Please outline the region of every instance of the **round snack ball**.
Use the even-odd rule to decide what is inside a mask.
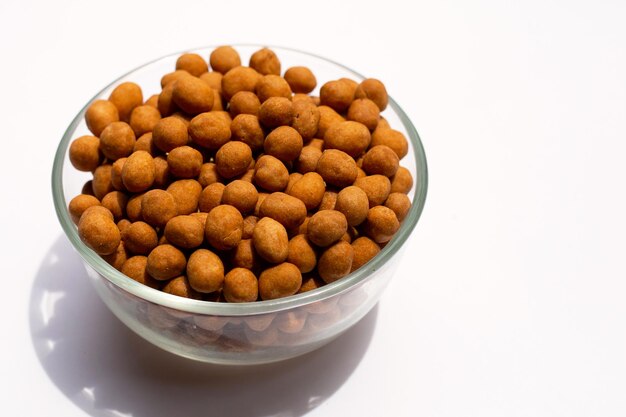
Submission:
[[[410,172],[407,168],[400,166],[397,171],[395,175],[391,179],[391,193],[400,192],[405,194],[409,193],[413,186],[413,180],[412,176]]]
[[[189,114],[196,114],[211,111],[214,101],[214,92],[207,83],[196,77],[183,77],[175,82],[172,94],[172,99],[176,105]]]
[[[100,149],[107,158],[111,160],[115,160],[124,157],[126,157],[132,153],[136,139],[135,135],[130,125],[124,122],[112,122],[105,128],[103,130],[100,135]]]
[[[120,242],[116,251],[108,255],[102,255],[102,257],[105,261],[116,269],[121,271],[123,264],[128,260],[128,254],[126,250],[123,242]]]
[[[153,94],[142,104],[146,105],[151,106],[155,108],[158,108],[158,94]]]
[[[133,82],[124,82],[117,86],[111,93],[108,100],[114,104],[118,110],[119,119],[123,121],[128,122],[133,109],[143,104],[143,94],[140,86]]]
[[[340,187],[345,187],[353,184],[357,176],[358,171],[356,163],[352,157],[345,152],[335,149],[328,149],[323,152],[318,161],[316,172],[321,175],[326,183]]]
[[[231,139],[231,131],[230,127],[231,123],[217,112],[207,112],[198,115],[191,120],[188,128],[190,137],[194,142],[203,147],[212,150],[217,150]]]
[[[303,280],[302,285],[298,292],[299,293],[301,293],[313,290],[321,287],[325,285],[325,282],[318,277],[313,275],[309,275],[308,277],[303,277]]]
[[[187,77],[191,75],[190,73],[185,70],[181,69],[180,69],[163,75],[160,82],[163,90],[166,86],[171,85],[176,81],[185,77]]]
[[[211,67],[213,70],[223,74],[227,73],[230,70],[241,65],[241,61],[240,57],[238,53],[235,49],[230,46],[219,46],[212,51],[209,59]]]
[[[229,111],[231,116],[235,117],[240,114],[258,115],[258,113],[261,103],[259,99],[256,94],[250,91],[240,91],[233,95],[229,103]]]
[[[303,146],[303,140],[301,135],[293,128],[289,126],[280,126],[268,134],[264,143],[264,150],[266,154],[273,156],[284,162],[292,161],[299,156]]]
[[[73,140],[69,149],[69,156],[71,164],[79,171],[90,172],[95,170],[99,166],[103,159],[103,156],[99,149],[100,145],[100,141],[98,137],[86,135]]]
[[[155,167],[155,179],[153,185],[154,188],[165,188],[170,185],[171,180],[171,176],[168,165],[167,160],[164,156],[156,156],[153,160]]]
[[[221,203],[231,205],[239,210],[243,214],[253,211],[256,205],[258,198],[258,192],[255,186],[248,182],[240,180],[235,180],[226,185],[222,193]]]
[[[265,134],[256,115],[249,114],[237,114],[230,125],[230,127],[233,139],[241,141],[247,144],[255,152],[263,149],[263,145],[265,140]]]
[[[80,218],[86,209],[93,206],[97,206],[101,205],[100,201],[95,197],[91,195],[79,194],[71,200],[68,206],[68,210],[73,222],[78,225]]]
[[[193,289],[202,293],[212,293],[220,290],[224,282],[224,267],[220,257],[211,251],[206,249],[198,249],[192,253],[188,260],[186,269],[189,282]]]
[[[179,276],[172,279],[164,286],[162,290],[163,292],[181,297],[200,300],[202,296],[194,290],[190,285],[188,279],[184,276]]]
[[[200,211],[208,213],[214,208],[221,204],[223,193],[225,188],[224,184],[219,182],[214,183],[210,184],[203,189],[200,196],[198,205]]]
[[[157,104],[157,108],[159,112],[162,117],[170,116],[171,115],[178,110],[176,105],[173,100],[174,81],[164,86],[158,97]]]
[[[411,206],[411,202],[409,198],[406,194],[397,192],[395,193],[390,193],[384,205],[389,208],[395,213],[397,218],[399,222],[402,222],[406,216]]]
[[[123,236],[124,231],[133,223],[125,217],[124,219],[122,219],[117,222],[117,226],[120,231],[121,235]]]
[[[335,80],[325,83],[320,90],[320,103],[332,108],[336,111],[341,113],[346,111],[348,109],[354,98],[354,94],[356,89],[349,81],[343,80]]]
[[[205,236],[208,243],[215,248],[219,250],[227,250],[235,248],[240,243],[243,230],[243,218],[241,214],[235,207],[228,205],[219,205],[211,210],[208,214],[205,229]]]
[[[121,178],[124,185],[127,190],[135,193],[144,191],[150,188],[154,184],[156,173],[155,160],[147,151],[136,151],[129,156],[124,163],[121,174]]]
[[[322,105],[317,107],[320,115],[317,132],[315,136],[322,138],[325,136],[327,130],[332,126],[338,123],[345,121],[344,117],[342,116],[333,109],[327,106]]]
[[[176,70],[184,70],[196,77],[198,77],[202,74],[208,71],[208,66],[206,62],[200,55],[193,53],[184,53],[177,59],[176,64]]]
[[[133,109],[129,119],[129,123],[135,134],[138,137],[152,131],[161,118],[161,115],[158,109],[149,105],[139,105]]]
[[[135,194],[130,197],[126,207],[126,214],[129,221],[134,222],[139,221],[143,219],[142,213],[141,202],[143,198],[144,194],[140,193],[141,194]]]
[[[177,147],[186,145],[188,142],[188,136],[187,125],[181,120],[179,118],[170,116],[162,119],[155,125],[152,132],[154,145],[163,152],[168,152]]]
[[[328,248],[323,252],[318,261],[317,270],[321,278],[327,283],[331,283],[349,274],[352,266],[354,255],[354,251],[350,243],[341,240]]]
[[[123,167],[127,159],[128,158],[119,158],[112,164],[111,173],[111,182],[114,189],[121,191],[127,191],[127,190],[123,183],[122,176]]]
[[[318,211],[325,210],[334,210],[335,208],[338,195],[338,193],[334,191],[331,191],[327,190],[324,194],[322,198],[322,200],[318,208]]]
[[[262,48],[251,55],[249,62],[249,67],[253,68],[259,73],[263,75],[273,74],[276,75],[280,75],[281,71],[281,64],[278,58],[275,53],[271,50],[267,48]]]
[[[202,165],[198,176],[198,180],[203,187],[205,187],[213,183],[217,182],[221,182],[223,181],[218,172],[214,163],[212,162],[207,162]]]
[[[256,162],[255,167],[255,171],[253,180],[256,185],[268,191],[273,192],[284,190],[288,183],[289,179],[289,172],[283,163],[276,158],[270,155],[262,155]]]
[[[251,302],[258,300],[259,287],[259,283],[255,275],[250,270],[243,268],[234,268],[225,275],[223,293],[225,300],[232,303]]]
[[[293,115],[291,126],[305,139],[311,139],[317,133],[320,117],[320,113],[316,105],[308,101],[300,100],[292,101]]]
[[[317,263],[317,256],[314,248],[313,248],[305,234],[299,234],[289,240],[288,247],[288,253],[287,262],[291,263],[297,266],[301,273],[307,273],[313,270]]]
[[[78,224],[78,232],[81,239],[86,245],[100,255],[107,255],[116,251],[121,240],[120,232],[115,223],[110,212],[102,206],[93,206],[86,209],[83,213]]]
[[[177,214],[181,215],[186,214],[190,214],[197,211],[200,197],[202,191],[202,187],[199,182],[193,179],[182,179],[172,183],[167,187],[167,191],[172,195],[176,203]]]
[[[310,172],[314,172],[316,169],[318,161],[322,154],[321,150],[314,146],[308,145],[303,147],[295,165],[297,171],[303,174]]]
[[[243,229],[242,239],[250,239],[252,238],[254,229],[259,219],[256,215],[250,215],[244,218]]]
[[[308,210],[312,210],[318,207],[321,202],[325,192],[325,186],[323,178],[318,174],[314,172],[308,172],[299,179],[295,181],[292,187],[287,192],[288,194],[301,200],[305,205]]]
[[[259,293],[262,300],[267,300],[280,298],[296,294],[302,283],[302,276],[298,267],[288,262],[284,262],[276,266],[264,270],[260,275],[258,283],[259,285]]]
[[[360,83],[356,89],[355,93],[355,97],[358,99],[366,98],[372,100],[378,107],[380,111],[384,111],[387,106],[388,102],[388,97],[386,89],[383,83],[376,79],[371,78],[365,80]]]
[[[408,141],[402,132],[391,129],[376,129],[372,134],[372,140],[370,146],[385,145],[394,150],[400,160],[401,159],[408,154]]]
[[[160,152],[154,145],[152,138],[152,132],[147,132],[140,136],[135,143],[133,150],[133,152],[140,150],[145,151],[149,153],[153,156],[157,156]]]
[[[271,97],[263,102],[259,108],[258,117],[261,123],[265,126],[271,128],[291,124],[293,116],[293,104],[289,99],[282,97]]]
[[[114,190],[111,180],[112,165],[108,164],[103,164],[96,168],[93,175],[92,186],[94,193],[95,197],[101,200],[105,195]]]
[[[190,216],[200,221],[204,231],[204,228],[206,224],[206,220],[208,216],[208,213],[202,212],[193,212],[195,213],[191,213]]]
[[[202,154],[197,150],[188,146],[182,146],[176,148],[169,152],[167,159],[169,170],[175,177],[182,178],[193,178],[199,175],[203,161]]]
[[[268,217],[264,217],[259,220],[256,225],[253,232],[253,242],[256,252],[264,259],[271,263],[280,263],[286,260],[288,255],[288,236],[285,227],[277,221]]]
[[[237,93],[241,91],[247,91],[254,92],[261,75],[256,71],[253,68],[241,66],[237,66],[225,73],[222,79],[222,93],[225,99],[229,100]]]
[[[394,212],[390,208],[383,206],[375,206],[369,210],[366,222],[364,224],[364,228],[365,234],[377,243],[384,243],[389,241],[397,231],[400,226],[399,222]]]
[[[170,219],[178,214],[176,202],[172,194],[166,191],[158,189],[154,189],[145,193],[141,199],[141,215],[144,221],[152,226],[159,227],[163,227]]]
[[[184,254],[177,248],[169,244],[165,244],[155,247],[148,256],[146,269],[150,276],[161,281],[168,280],[181,275],[185,271],[186,265],[186,259]]]
[[[286,70],[284,77],[294,93],[302,93],[307,94],[314,90],[317,84],[317,80],[312,72],[309,68],[301,66],[295,66]]]
[[[390,192],[391,185],[388,177],[376,174],[360,178],[358,178],[354,183],[354,185],[362,189],[367,195],[369,202],[370,208],[382,204],[387,198]]]
[[[339,191],[335,205],[335,210],[343,213],[347,221],[349,226],[357,226],[362,223],[366,219],[369,209],[369,201],[366,193],[361,188],[354,186],[349,186]]]
[[[358,99],[353,101],[348,110],[347,116],[348,120],[359,122],[366,126],[371,132],[377,127],[380,116],[380,110],[377,105],[373,101],[366,98]]]
[[[245,268],[251,270],[258,270],[261,264],[261,260],[253,245],[252,239],[248,238],[249,239],[242,239],[236,248],[232,251],[231,256],[231,262],[234,267],[238,267]]]
[[[122,233],[122,239],[127,249],[131,252],[138,255],[147,255],[158,245],[158,237],[155,229],[148,224],[142,221],[137,221],[130,224]]]
[[[351,244],[354,252],[354,256],[350,273],[358,269],[365,264],[370,260],[376,256],[381,250],[379,245],[368,237],[363,236],[354,240]]]
[[[290,192],[291,189],[295,183],[297,181],[303,177],[303,174],[297,173],[298,172],[294,172],[290,174],[289,175],[289,180],[284,192],[291,195]]]
[[[106,126],[114,122],[119,121],[119,113],[116,106],[111,102],[107,100],[96,100],[90,105],[85,114],[85,120],[88,128],[95,136],[99,136]]]
[[[341,212],[334,210],[322,210],[315,213],[311,218],[307,226],[307,238],[314,244],[320,247],[325,247],[330,245],[341,239],[344,234],[346,233],[348,225],[345,217]]]
[[[151,277],[146,271],[147,263],[147,256],[134,256],[127,259],[122,266],[121,272],[135,281],[148,286],[152,288],[158,288],[158,282]]]
[[[106,194],[103,198],[101,202],[103,207],[107,208],[113,215],[116,222],[120,220],[125,217],[125,213],[126,207],[128,201],[128,197],[125,193],[118,191],[111,191],[110,193]]]
[[[363,159],[362,167],[365,172],[370,175],[378,174],[391,177],[396,173],[399,167],[399,159],[396,153],[390,148],[384,145],[377,145],[368,150]]]
[[[198,247],[203,243],[204,237],[204,228],[200,220],[188,215],[173,216],[167,223],[164,230],[164,235],[168,242],[178,247],[188,249]]]
[[[216,167],[219,174],[223,177],[228,179],[242,174],[246,172],[252,160],[252,152],[250,147],[245,143],[237,141],[233,141],[225,144],[217,151],[215,158]]]
[[[302,201],[296,198],[281,192],[274,192],[266,197],[261,204],[259,212],[260,217],[269,217],[279,222],[288,230],[296,228],[303,222],[306,217],[307,213],[306,207]]]
[[[366,150],[370,143],[371,137],[369,130],[365,125],[354,121],[344,121],[333,125],[329,127],[324,136],[324,144],[326,149],[338,149],[355,158],[359,156]]]
[[[286,80],[278,75],[269,74],[262,77],[257,84],[256,89],[256,94],[261,103],[262,103],[271,97],[283,97],[289,99],[292,97],[292,91]]]

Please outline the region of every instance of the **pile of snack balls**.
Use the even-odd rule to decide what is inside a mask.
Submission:
[[[370,78],[358,83],[347,78],[329,81],[322,85],[318,97],[309,95],[318,84],[311,69],[299,66],[288,68],[281,77],[281,64],[275,52],[265,47],[251,55],[248,66],[243,66],[238,52],[228,45],[214,49],[207,62],[202,56],[188,52],[178,57],[174,71],[161,77],[161,92],[144,100],[141,86],[129,81],[118,85],[107,100],[95,100],[86,111],[85,120],[92,135],[78,137],[70,144],[69,159],[76,169],[92,173],[94,178],[85,184],[81,194],[72,199],[68,209],[83,242],[128,277],[153,288],[183,297],[211,301],[244,302],[281,298],[314,289],[343,277],[370,261],[394,235],[412,205],[407,194],[413,186],[412,174],[398,163],[409,152],[406,137],[379,115],[389,103],[386,89],[380,81]]]

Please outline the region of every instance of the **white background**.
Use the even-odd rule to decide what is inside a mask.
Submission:
[[[27,1],[3,0],[0,4],[1,247],[2,273],[0,376],[0,414],[31,416],[273,416],[625,416],[626,408],[626,1],[510,1],[354,2],[343,1],[287,2]],[[85,279],[79,259],[63,236],[53,211],[50,187],[52,157],[63,131],[85,102],[112,79],[154,57],[199,46],[245,42],[284,45],[320,54],[385,81],[389,92],[410,115],[422,137],[429,163],[430,184],[426,207],[402,261],[401,268],[376,309],[349,333],[316,353],[285,363],[252,370],[222,370],[176,358],[140,340],[111,315]]]

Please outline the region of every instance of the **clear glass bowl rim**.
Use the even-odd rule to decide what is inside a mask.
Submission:
[[[52,172],[52,192],[56,214],[66,235],[81,257],[97,272],[118,287],[140,298],[156,304],[189,313],[220,316],[243,316],[265,314],[299,307],[329,298],[344,292],[363,281],[392,258],[405,242],[415,228],[424,207],[428,185],[428,171],[424,149],[416,129],[402,108],[389,96],[389,105],[402,121],[412,145],[416,164],[416,181],[420,186],[416,188],[412,206],[396,235],[379,254],[364,266],[346,277],[317,289],[285,298],[247,303],[221,303],[187,299],[162,292],[151,288],[133,280],[111,266],[81,241],[77,230],[68,213],[62,182],[65,157],[76,128],[80,124],[89,105],[108,89],[133,73],[158,62],[186,52],[205,51],[217,46],[206,46],[168,54],[135,68],[114,80],[89,100],[74,118],[64,133],[55,155]],[[340,67],[360,79],[366,79],[363,75],[339,63],[321,56],[296,49],[286,47],[250,44],[238,44],[233,47],[270,47],[280,55],[280,51],[303,54]]]

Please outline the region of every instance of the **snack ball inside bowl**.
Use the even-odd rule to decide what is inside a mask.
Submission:
[[[426,158],[417,132],[404,111],[389,97],[383,80],[369,78],[332,61],[300,51],[255,45],[207,47],[162,57],[127,73],[104,88],[76,115],[61,140],[53,163],[52,184],[55,208],[63,230],[83,260],[88,275],[101,299],[122,322],[151,343],[178,355],[205,362],[236,365],[269,363],[304,354],[324,345],[358,322],[376,303],[395,271],[403,245],[414,229],[424,205],[427,188]],[[407,271],[396,279],[410,279]]]

